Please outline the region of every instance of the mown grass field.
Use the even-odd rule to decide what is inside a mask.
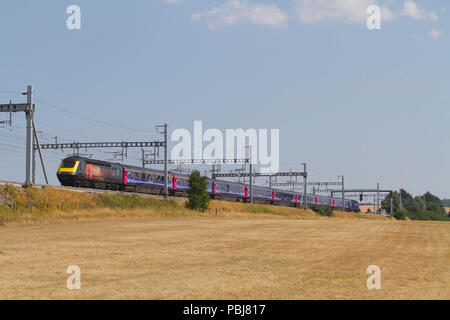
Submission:
[[[450,224],[443,222],[396,221],[376,216],[336,212],[334,217],[321,217],[311,212],[297,209],[266,206],[245,206],[237,203],[213,202],[211,212],[199,213],[184,209],[179,202],[159,202],[153,199],[132,209],[127,208],[126,199],[112,198],[101,200],[101,207],[61,209],[51,207],[51,203],[59,203],[61,196],[69,203],[80,201],[80,197],[98,196],[59,194],[59,190],[45,190],[37,195],[27,196],[26,201],[42,199],[50,203],[32,213],[12,211],[4,206],[3,225],[0,230],[0,299],[450,299]],[[70,291],[66,287],[68,265],[78,265],[81,269],[81,290]],[[378,265],[381,269],[381,290],[368,290],[366,285],[368,265]],[[24,195],[16,194],[16,201]]]

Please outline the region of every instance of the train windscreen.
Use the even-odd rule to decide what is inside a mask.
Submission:
[[[67,160],[68,161],[62,161],[61,168],[74,168],[74,167],[76,163],[75,161],[71,161]]]

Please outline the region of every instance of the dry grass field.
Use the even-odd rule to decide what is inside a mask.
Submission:
[[[50,223],[0,227],[0,299],[450,299],[450,224],[443,222],[424,222],[335,218],[313,219],[295,219],[276,217],[261,219],[238,216],[212,217],[153,217],[110,219],[97,219],[82,221],[61,221]],[[69,265],[78,265],[81,269],[81,290],[70,291],[66,287],[66,270]],[[366,289],[367,267],[374,264],[381,267],[381,290]]]

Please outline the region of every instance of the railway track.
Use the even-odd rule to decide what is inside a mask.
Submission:
[[[136,195],[143,198],[164,199],[164,196],[160,195],[151,194],[145,193],[131,192],[121,191],[107,190],[90,188],[86,188],[65,186],[59,186],[38,184],[34,184],[31,188],[42,188],[51,187],[56,189],[77,192],[83,193],[100,194],[115,194],[132,195]],[[12,181],[0,180],[0,185],[11,185],[18,188],[22,188],[25,184],[23,183]],[[177,200],[186,200],[186,197],[176,196],[169,196],[168,199]]]

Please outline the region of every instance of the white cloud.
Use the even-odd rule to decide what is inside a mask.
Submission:
[[[383,6],[381,12],[382,20],[387,21],[395,20],[397,16],[396,15],[395,13],[385,6]]]
[[[226,26],[244,22],[278,28],[287,26],[287,15],[275,4],[271,5],[251,3],[245,0],[229,0],[221,6],[215,7],[203,13],[194,13],[191,20],[196,21],[203,17],[208,25],[209,29],[214,30],[220,29]]]
[[[201,19],[202,15],[201,13],[193,13],[192,16],[192,21],[197,21]]]
[[[297,15],[302,23],[324,23],[330,21],[349,23],[364,23],[367,19],[366,9],[371,5],[378,5],[377,1],[371,0],[297,0],[295,10]]]
[[[414,1],[408,0],[403,3],[403,8],[400,13],[401,14],[405,16],[409,17],[413,19],[420,20],[430,19],[434,21],[438,21],[439,19],[438,15],[434,12],[430,13],[427,13],[426,10],[418,6],[417,5]]]
[[[402,10],[401,13],[402,14],[409,17],[414,19],[421,20],[425,19],[425,14],[423,10],[419,8],[415,2],[409,0],[404,2],[404,5]]]
[[[439,16],[434,12],[433,12],[429,15],[430,17],[430,19],[434,21],[438,21],[439,20]]]
[[[441,31],[436,29],[431,29],[433,30],[430,30],[429,34],[431,38],[436,39],[438,39],[441,35]]]
[[[296,4],[295,13],[302,23],[310,24],[315,23],[337,22],[342,23],[365,23],[367,19],[367,8],[371,5],[377,5],[381,7],[382,17],[383,21],[391,21],[396,19],[400,16],[405,16],[413,19],[420,20],[430,19],[437,22],[439,19],[438,15],[434,12],[429,13],[425,10],[417,5],[414,1],[408,0],[403,2],[403,8],[399,11],[393,11],[387,7],[393,1],[367,0],[296,0]]]
[[[440,16],[435,12],[429,12],[423,8],[417,5],[415,1],[409,0],[402,0],[398,9],[394,10],[389,7],[397,0],[294,0],[293,15],[299,19],[301,23],[308,24],[334,22],[338,23],[359,24],[365,24],[368,17],[367,9],[369,6],[376,5],[380,6],[381,10],[382,21],[392,21],[404,17],[416,20],[427,20],[438,21]],[[242,23],[248,23],[273,27],[278,28],[287,27],[288,15],[275,4],[258,3],[258,1],[242,0],[226,0],[225,3],[202,12],[196,12],[192,14],[192,21],[198,21],[204,19],[210,30],[217,30],[232,25]],[[164,0],[167,2],[181,2],[186,0]]]

